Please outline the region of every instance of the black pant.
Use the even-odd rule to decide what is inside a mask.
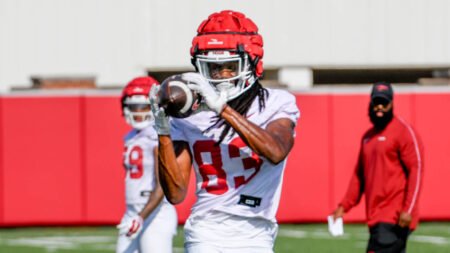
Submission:
[[[402,228],[396,224],[384,223],[377,223],[376,225],[370,228],[370,236],[368,244],[367,253],[406,253],[406,246],[408,237],[411,232],[410,228]]]

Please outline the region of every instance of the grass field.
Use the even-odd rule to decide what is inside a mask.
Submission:
[[[0,253],[8,253],[89,253],[115,252],[116,229],[112,227],[34,227],[32,228],[7,228],[0,229]],[[280,253],[295,253],[300,252],[305,253],[339,253],[364,252],[368,235],[366,227],[362,225],[345,225],[345,236],[334,238],[329,235],[325,224],[296,224],[294,225],[280,225],[279,233],[276,241],[275,252]],[[450,223],[422,223],[417,231],[412,234],[408,246],[408,253],[450,253]],[[180,226],[174,242],[174,253],[183,253],[183,232]]]

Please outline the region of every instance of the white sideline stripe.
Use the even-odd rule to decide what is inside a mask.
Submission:
[[[113,252],[117,251],[116,250],[116,245],[115,243],[113,244],[109,244],[97,245],[93,245],[89,247],[89,249],[98,250],[109,250]]]
[[[15,246],[26,246],[46,248],[49,252],[58,249],[75,249],[80,247],[80,244],[104,244],[102,245],[95,245],[94,249],[102,250],[107,249],[111,249],[111,244],[115,250],[115,237],[105,236],[49,236],[45,237],[22,237],[11,239],[4,239],[0,241],[8,245]]]
[[[307,232],[298,230],[287,230],[283,229],[278,231],[278,236],[286,237],[301,238],[307,238]]]
[[[70,250],[80,248],[82,244],[89,247],[90,250],[109,250],[114,251],[116,248],[116,242],[117,238],[114,236],[47,236],[45,237],[34,237],[4,238],[0,238],[0,245],[19,246],[23,246],[45,248],[48,252],[52,252],[56,250],[63,249]],[[174,253],[184,253],[184,248],[173,247]]]
[[[358,239],[365,240],[368,238],[368,234],[365,236],[358,236],[361,234],[354,234],[344,233],[344,235],[339,237],[332,237],[329,233],[322,230],[310,231],[295,230],[283,229],[279,229],[278,236],[282,237],[286,237],[302,239],[306,238],[321,239],[335,239],[337,238],[342,239],[350,239],[351,235],[353,238],[358,237]],[[426,243],[440,245],[450,245],[450,238],[448,237],[437,236],[417,235],[411,235],[409,240],[420,243]]]
[[[52,241],[51,238],[44,239],[42,238],[37,239],[31,238],[21,238],[19,239],[6,239],[4,240],[6,245],[15,246],[25,246],[42,247],[48,249],[46,250],[57,249],[75,249],[77,248],[77,244],[72,242],[66,241],[67,242],[61,241]]]
[[[282,237],[301,238],[311,238],[320,239],[329,238],[333,238],[329,233],[323,230],[308,231],[296,230],[280,229],[278,232],[278,236]],[[338,237],[341,238],[349,238],[349,234],[343,234],[345,235]]]
[[[411,240],[417,242],[431,243],[432,244],[445,245],[450,244],[450,239],[448,238],[436,236],[429,236],[421,235],[417,235],[415,236],[411,236]]]
[[[45,237],[24,237],[9,239],[0,238],[0,245],[3,244],[14,246],[25,246],[46,248],[47,251],[51,252],[60,249],[78,249],[82,244],[89,247],[90,250],[114,250],[116,245],[116,236],[111,236],[49,236]],[[278,233],[278,237],[286,237],[302,239],[308,238],[319,239],[337,239],[330,235],[325,230],[305,231],[300,230],[280,229]],[[437,245],[450,245],[450,237],[419,235],[412,235],[409,240],[419,243],[427,243]],[[361,240],[366,240],[368,236],[358,236],[362,234],[351,234],[347,233],[342,236],[337,238],[347,240],[356,237]],[[177,247],[173,247],[174,253],[183,253],[185,249]]]
[[[412,137],[414,143],[417,159],[418,165],[417,163],[418,168],[417,169],[418,171],[417,180],[413,196],[413,198],[410,205],[408,209],[408,213],[412,214],[411,213],[416,201],[419,190],[421,178],[422,165],[422,161],[420,152],[416,137],[416,136],[410,125],[405,122],[402,118],[399,118],[400,122],[407,128]]]

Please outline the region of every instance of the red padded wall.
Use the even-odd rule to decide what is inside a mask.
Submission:
[[[330,211],[334,210],[342,199],[346,192],[347,187],[356,165],[361,137],[370,125],[368,114],[368,96],[357,96],[353,95],[339,94],[332,97],[332,105],[330,108],[330,113],[333,120],[329,126],[331,129],[331,143],[330,148],[332,155],[330,158],[330,163],[332,167],[331,172],[333,176],[332,186],[333,190],[332,199],[333,197],[333,204]],[[364,207],[364,198],[361,203],[356,207],[345,217],[347,221],[363,220],[365,216]]]
[[[425,164],[424,171],[422,196],[420,197],[421,217],[428,220],[444,219],[449,221],[450,215],[450,198],[448,198],[450,173],[450,154],[449,150],[450,140],[450,118],[449,114],[450,108],[450,94],[423,94],[421,95],[415,95],[416,104],[415,109],[416,121],[415,128],[421,137],[424,143],[424,158]]]
[[[415,99],[415,95],[409,94],[399,94],[394,96],[395,102],[395,106],[394,110],[396,114],[411,124],[414,125],[416,124],[415,117],[416,113],[414,108],[416,107]]]
[[[3,99],[4,98],[0,97],[0,225],[5,223],[4,222],[4,218],[3,216],[5,207],[4,204],[4,194],[5,196],[4,187],[4,165],[3,160],[4,150],[3,146],[4,140],[3,142],[4,138],[3,132],[4,134],[3,127]]]
[[[72,96],[26,96],[0,97],[0,225],[73,224],[117,224],[124,210],[124,187],[122,162],[123,136],[129,129],[121,115],[119,99],[116,95],[102,96],[76,95]],[[288,159],[278,216],[279,222],[306,222],[323,221],[343,197],[355,165],[361,136],[370,125],[367,114],[368,94],[297,94],[296,98],[302,114],[296,129],[297,134],[293,149]],[[447,115],[450,108],[450,93],[436,94],[400,93],[395,95],[395,113],[412,123],[425,143],[425,175],[423,179],[423,190],[420,202],[422,218],[428,220],[450,220],[450,201],[447,197],[450,159],[447,146],[450,142],[450,119]],[[185,201],[177,206],[179,220],[182,224],[189,215],[191,206],[195,200],[195,179],[192,173],[188,195]],[[364,221],[364,202],[346,216],[346,221]]]
[[[19,98],[3,98],[2,106],[2,127],[3,157],[4,223],[9,224],[50,223],[72,223],[80,220],[81,215],[82,201],[81,197],[82,187],[80,156],[81,149],[80,142],[82,138],[80,134],[80,98],[76,97],[21,97]]]
[[[305,95],[297,96],[297,101],[298,105],[301,109],[301,116],[296,128],[296,137],[293,149],[288,159],[287,166],[285,170],[283,188],[279,210],[277,217],[280,222],[316,221],[321,220],[328,214],[330,206],[329,191],[330,193],[330,166],[328,158],[330,154],[329,144],[330,138],[328,129],[329,123],[329,114],[330,96]]]
[[[118,223],[125,209],[124,186],[124,179],[125,173],[122,164],[123,138],[130,129],[124,120],[121,114],[120,100],[117,96],[103,97],[90,96],[84,98],[85,119],[83,123],[85,138],[84,137],[85,185],[86,211],[85,215],[86,221],[93,223],[109,222],[114,223]]]

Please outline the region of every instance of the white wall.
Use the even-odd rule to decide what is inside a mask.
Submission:
[[[151,51],[153,40],[150,31],[151,16],[150,11],[150,2],[146,0],[123,1],[119,0],[0,0],[0,87],[4,89],[9,85],[30,84],[29,75],[96,75],[98,83],[113,84],[124,82],[133,76],[145,73],[144,68],[150,64]]]
[[[265,40],[264,64],[269,67],[397,67],[450,66],[450,1],[444,0],[229,0],[18,0],[0,0],[0,91],[5,91],[12,85],[29,85],[29,75],[45,75],[84,74],[97,76],[97,83],[101,85],[122,84],[135,75],[144,74],[146,69],[190,69],[189,47],[198,25],[212,12],[227,9],[239,10],[254,20]]]

